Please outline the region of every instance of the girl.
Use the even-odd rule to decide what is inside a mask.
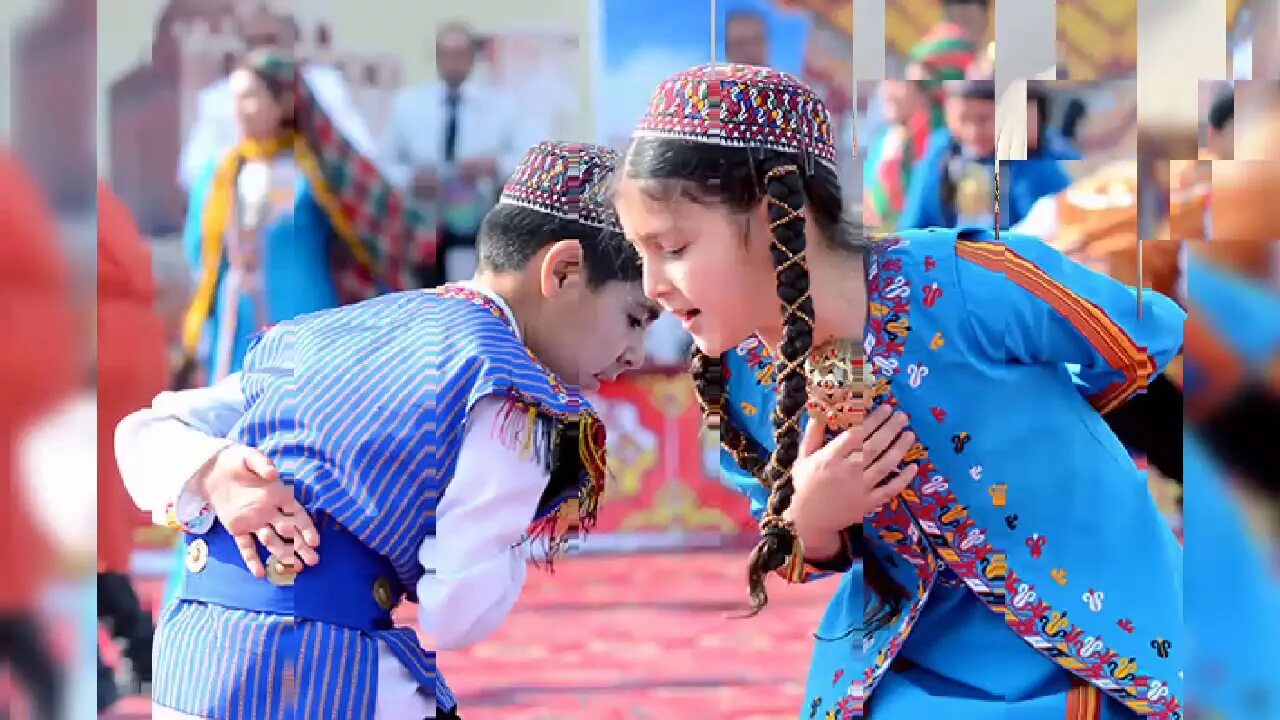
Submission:
[[[1180,349],[1183,314],[1172,301],[1150,292],[1139,302],[1132,289],[1076,264],[1037,240],[973,230],[917,230],[867,243],[841,207],[828,112],[822,101],[794,77],[767,68],[717,65],[680,72],[659,86],[627,152],[615,197],[619,219],[643,258],[645,292],[682,320],[699,347],[693,371],[703,402],[732,458],[724,469],[745,485],[752,474],[770,491],[761,509],[763,537],[749,560],[753,605],[765,605],[764,576],[775,569],[804,581],[804,563],[837,568],[856,554],[865,569],[845,574],[820,627],[802,718],[861,718],[868,697],[874,718],[1181,717],[1181,554],[1141,475],[1100,416],[1141,390]],[[818,371],[844,356],[846,369],[858,369],[847,348],[863,345],[871,368],[872,424],[899,423],[910,464],[882,487],[854,481],[863,464],[846,432],[817,452],[823,436],[811,428],[801,448],[807,364]],[[812,409],[861,392],[852,372],[827,372]]]
[[[185,320],[183,340],[188,362],[198,362],[213,383],[238,369],[249,337],[264,326],[305,313],[412,286],[406,266],[409,254],[424,254],[434,242],[434,224],[404,208],[405,202],[382,182],[376,170],[338,133],[293,62],[280,55],[260,51],[251,54],[229,78],[243,140],[208,170],[192,189],[183,250],[196,278],[196,290]]]
[[[866,223],[874,227],[889,230],[896,228],[914,162],[922,156],[931,133],[944,126],[942,85],[943,81],[963,79],[974,56],[974,46],[958,25],[944,23],[937,26],[911,49],[906,80],[886,80],[879,86],[887,117],[891,124],[871,145],[864,176]]]

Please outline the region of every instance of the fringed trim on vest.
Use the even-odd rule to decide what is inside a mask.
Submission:
[[[577,487],[577,496],[564,501],[543,517],[530,525],[523,540],[543,549],[541,564],[552,570],[555,558],[565,551],[571,541],[584,537],[595,527],[600,502],[604,493],[607,473],[606,427],[594,413],[586,410],[576,417],[562,418],[547,414],[536,404],[515,391],[510,391],[495,429],[495,436],[507,447],[520,450],[525,456],[534,458],[548,471],[548,486],[539,505],[539,511],[572,488]]]
[[[555,456],[555,436],[560,421],[539,411],[539,407],[514,391],[510,391],[499,414],[494,435],[505,447],[519,451],[522,458],[534,460],[549,472],[553,471]]]

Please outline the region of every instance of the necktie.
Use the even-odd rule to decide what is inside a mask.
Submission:
[[[456,88],[450,88],[446,96],[446,117],[444,147],[444,161],[451,164],[456,156],[456,152],[458,124],[458,113],[460,94]]]

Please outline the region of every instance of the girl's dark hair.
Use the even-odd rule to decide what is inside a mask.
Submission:
[[[770,492],[762,524],[763,536],[749,558],[748,582],[753,615],[767,605],[766,574],[786,565],[796,541],[794,527],[782,519],[793,497],[791,470],[799,456],[802,417],[807,398],[804,364],[813,345],[814,310],[806,261],[806,223],[814,223],[833,247],[852,253],[864,253],[868,243],[860,224],[846,211],[836,175],[831,167],[799,154],[756,148],[739,148],[671,138],[638,137],[632,142],[625,162],[627,177],[649,181],[644,190],[660,199],[682,198],[695,203],[724,205],[733,213],[744,215],[762,202],[767,203],[773,239],[771,251],[777,274],[777,290],[783,318],[783,332],[776,368],[777,403],[773,415],[776,449],[771,454],[732,421],[726,411],[725,360],[695,351],[691,371],[706,422],[720,432],[721,444],[734,456],[741,468],[758,478]],[[880,627],[899,614],[905,594],[872,554],[863,556],[867,581],[877,596],[878,609],[870,612]]]

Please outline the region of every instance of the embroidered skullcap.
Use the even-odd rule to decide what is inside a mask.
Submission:
[[[610,148],[591,144],[543,141],[527,151],[516,170],[504,186],[499,202],[522,206],[568,220],[575,221],[619,233],[623,232],[612,207],[607,189],[608,182],[618,163],[618,154]]]
[[[810,156],[834,168],[836,155],[831,118],[826,104],[803,82],[791,74],[765,67],[735,64],[701,65],[681,72],[662,82],[652,95],[648,108],[634,133],[635,137],[664,137],[746,148],[764,148]]]

